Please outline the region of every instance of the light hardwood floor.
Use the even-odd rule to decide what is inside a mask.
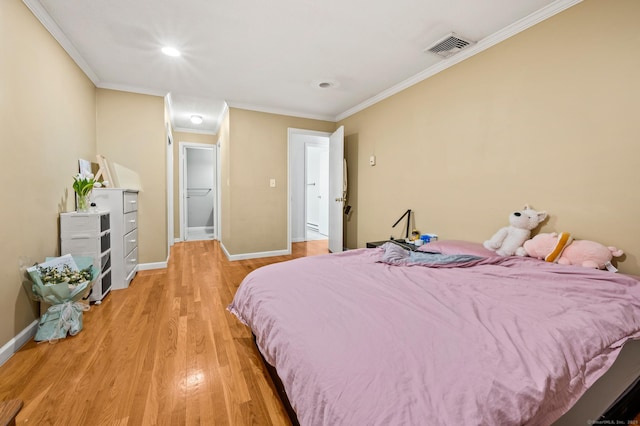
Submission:
[[[293,244],[293,255],[233,262],[227,261],[217,241],[199,241],[174,244],[167,269],[139,272],[128,289],[111,292],[101,305],[94,305],[84,316],[84,329],[76,336],[61,340],[55,344],[30,342],[0,368],[0,400],[19,399],[24,400],[24,407],[17,417],[17,424],[46,425],[284,425],[290,424],[255,348],[249,330],[226,310],[239,284],[248,273],[261,266],[298,257],[328,253],[326,240]]]

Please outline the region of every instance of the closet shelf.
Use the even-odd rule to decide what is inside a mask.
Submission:
[[[213,189],[214,188],[187,188],[187,198],[194,197],[203,197],[208,195]],[[196,191],[199,193],[192,193],[189,191]]]

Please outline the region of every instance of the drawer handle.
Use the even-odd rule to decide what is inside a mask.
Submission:
[[[129,203],[131,204],[135,204],[138,202],[135,200],[130,200]]]
[[[131,258],[129,262],[132,263],[136,263],[137,261],[137,259],[133,258],[132,260]]]
[[[135,220],[129,220],[129,223],[134,223],[137,221]]]
[[[136,240],[134,239],[127,241],[130,243],[136,243]]]

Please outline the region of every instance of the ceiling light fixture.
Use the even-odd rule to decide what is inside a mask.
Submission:
[[[192,115],[190,118],[191,122],[194,124],[198,125],[202,123],[203,122],[203,118],[201,116],[197,115]]]
[[[162,51],[165,55],[173,57],[177,57],[181,55],[181,53],[176,49],[172,47],[166,46],[162,48]]]
[[[334,80],[316,80],[312,81],[311,86],[318,89],[328,89],[335,88],[339,87],[339,82],[338,82]]]

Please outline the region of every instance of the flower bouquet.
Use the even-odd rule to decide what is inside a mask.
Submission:
[[[83,329],[82,318],[83,311],[89,310],[89,305],[79,301],[87,297],[91,290],[93,281],[97,278],[99,272],[93,265],[93,257],[72,257],[70,254],[56,258],[47,258],[46,262],[32,266],[26,269],[31,281],[27,290],[33,300],[43,302],[51,305],[41,318],[35,338],[36,342],[47,340],[51,342],[69,335],[75,335]]]

